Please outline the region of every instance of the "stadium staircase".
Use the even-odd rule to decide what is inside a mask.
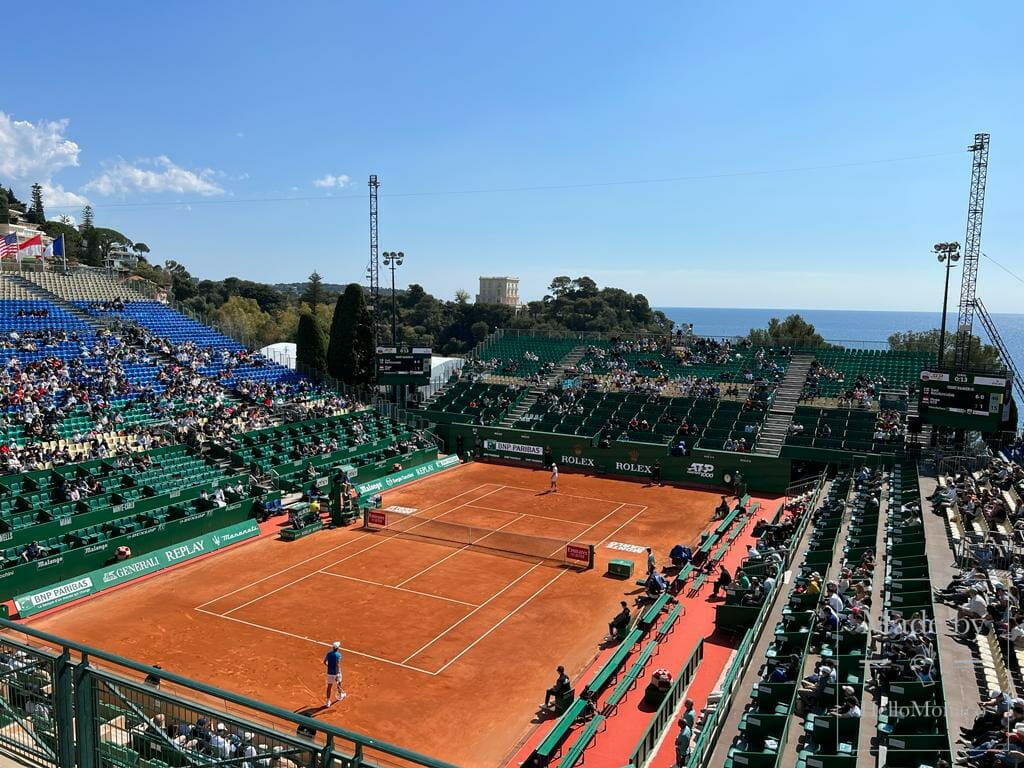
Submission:
[[[543,388],[531,388],[524,398],[520,401],[518,405],[507,414],[499,423],[499,427],[504,428],[512,428],[517,421],[526,415],[543,392]]]
[[[575,368],[586,353],[586,345],[578,345],[571,350],[562,360],[560,364],[556,370],[560,376],[564,372],[566,368]]]
[[[557,385],[563,378],[567,369],[575,367],[586,353],[586,346],[578,345],[571,350],[559,363],[555,368],[543,381],[541,386],[531,388],[525,397],[500,421],[498,426],[502,428],[512,428],[515,423],[529,412],[531,408],[545,390]]]
[[[778,458],[791,423],[809,370],[814,360],[814,355],[809,353],[798,353],[793,355],[789,366],[772,399],[772,404],[753,453]]]

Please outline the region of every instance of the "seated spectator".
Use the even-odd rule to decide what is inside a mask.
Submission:
[[[559,665],[557,668],[557,678],[553,686],[546,690],[545,699],[543,706],[545,709],[553,707],[557,701],[568,694],[572,689],[571,681],[566,674],[563,666]]]
[[[713,585],[712,597],[717,597],[719,589],[724,590],[730,586],[732,582],[732,576],[726,567],[723,564],[720,568],[719,574]]]
[[[627,601],[620,601],[621,610],[612,620],[608,625],[609,629],[608,640],[621,640],[624,633],[629,627],[631,619],[631,613]]]
[[[36,541],[32,541],[21,553],[21,559],[27,562],[31,562],[35,560],[43,558],[47,555],[47,550]]]

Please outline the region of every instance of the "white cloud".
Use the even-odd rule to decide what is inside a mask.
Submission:
[[[49,220],[63,223],[72,226],[77,226],[77,218],[69,214],[64,213],[53,216],[49,216]]]
[[[61,184],[55,184],[51,182],[42,183],[42,188],[44,204],[45,208],[51,208],[80,207],[89,203],[89,199],[83,195],[71,191],[65,190]]]
[[[121,160],[85,185],[83,190],[106,196],[153,192],[172,192],[180,194],[191,193],[207,197],[225,194],[225,190],[213,180],[216,174],[212,169],[188,170],[177,165],[164,155],[153,158],[140,160],[134,164]]]
[[[79,146],[64,135],[69,120],[31,122],[14,120],[4,112],[0,112],[0,176],[19,181],[49,180],[53,174],[65,168],[78,165]]]
[[[322,188],[343,188],[349,185],[350,179],[348,175],[343,174],[339,175],[327,174],[322,177],[312,182],[314,186]]]

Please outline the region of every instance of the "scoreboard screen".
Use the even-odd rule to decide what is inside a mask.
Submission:
[[[924,423],[982,432],[995,432],[1009,416],[1010,391],[1012,380],[1008,375],[1001,375],[921,371],[921,386],[920,412]]]
[[[384,385],[402,385],[421,386],[429,383],[431,370],[431,359],[432,349],[427,347],[391,346],[391,347],[376,347],[376,365],[377,383]]]

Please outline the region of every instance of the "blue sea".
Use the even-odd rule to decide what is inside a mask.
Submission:
[[[675,324],[694,323],[694,334],[706,336],[734,336],[745,335],[753,328],[765,328],[772,317],[782,319],[795,312],[808,321],[828,341],[849,347],[862,348],[887,348],[887,338],[895,332],[928,330],[940,327],[941,315],[937,312],[865,311],[806,309],[752,309],[659,307]],[[1018,370],[1024,370],[1024,314],[993,314],[992,318]],[[990,341],[980,321],[976,316],[973,331],[985,342]],[[947,320],[947,334],[956,327],[956,308],[953,307]]]

